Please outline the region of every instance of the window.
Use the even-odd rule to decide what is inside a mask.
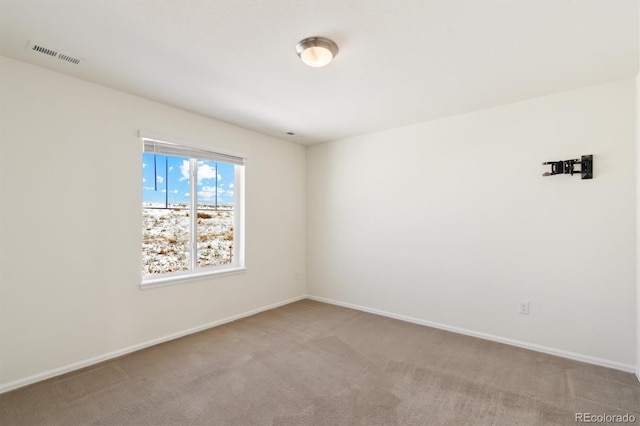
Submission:
[[[142,285],[159,283],[197,276],[242,270],[244,266],[242,216],[242,198],[244,167],[244,157],[225,154],[141,134],[143,145],[142,168]]]

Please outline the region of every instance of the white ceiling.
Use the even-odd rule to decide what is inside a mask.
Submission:
[[[613,80],[634,77],[638,71],[638,0],[134,0],[0,0],[0,54],[282,138],[307,145],[452,115]],[[341,48],[335,60],[324,69],[306,67],[295,54],[295,43],[308,36],[331,37]],[[26,49],[30,40],[87,60],[80,65],[73,65]],[[291,130],[296,136],[284,135]]]

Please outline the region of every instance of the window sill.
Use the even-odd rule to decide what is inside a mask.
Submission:
[[[245,272],[248,268],[241,266],[221,270],[204,271],[166,276],[154,277],[145,279],[141,282],[140,286],[143,290],[179,284],[188,281],[210,278],[215,278],[224,276],[233,275]]]

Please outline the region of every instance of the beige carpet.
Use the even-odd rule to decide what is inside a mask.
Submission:
[[[640,385],[634,375],[326,304],[305,300],[33,385],[0,395],[0,425],[324,425],[528,425],[575,424],[575,413],[634,415],[640,425]]]

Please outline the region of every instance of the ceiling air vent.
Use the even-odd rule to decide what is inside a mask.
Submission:
[[[60,54],[59,53],[58,58],[65,61],[70,62],[74,64],[79,64],[81,61],[81,59],[73,57],[64,54]]]
[[[56,50],[42,46],[42,45],[32,42],[30,42],[28,46],[29,50],[47,55],[61,60],[67,62],[78,65],[85,60],[75,56],[64,54]]]

